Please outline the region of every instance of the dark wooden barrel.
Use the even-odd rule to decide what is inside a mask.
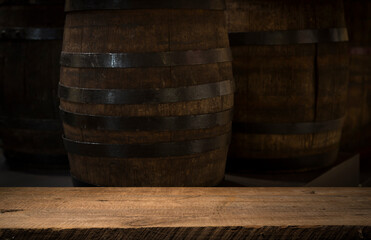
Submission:
[[[0,128],[0,137],[3,141],[4,154],[11,167],[27,169],[37,169],[68,168],[68,161],[61,138],[62,128],[58,108],[59,103],[57,93],[59,77],[59,63],[62,41],[64,19],[63,2],[59,1],[28,0],[0,1],[0,106],[1,111]]]
[[[252,1],[238,0],[227,0],[227,16],[233,59],[233,69],[236,82],[235,107],[232,138],[228,168],[238,170],[271,171],[293,171],[313,169],[330,165],[336,160],[345,112],[348,77],[347,33],[344,20],[343,5],[341,1],[269,0]]]
[[[352,152],[357,152],[368,146],[371,148],[371,1],[365,0],[345,0],[345,13],[347,25],[349,31],[350,63],[350,71],[348,96],[347,115],[344,127],[341,145],[343,151]]]
[[[222,181],[224,175],[227,152],[230,139],[233,101],[233,78],[229,45],[224,13],[225,3],[220,0],[196,1],[149,1],[106,1],[99,3],[92,1],[73,0],[67,1],[66,8],[67,13],[61,62],[60,96],[65,135],[64,142],[69,155],[71,174],[80,183],[102,186],[213,186]]]

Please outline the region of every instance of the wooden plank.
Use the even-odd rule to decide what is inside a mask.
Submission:
[[[162,239],[306,239],[371,239],[371,188],[365,188],[0,188],[0,239]]]

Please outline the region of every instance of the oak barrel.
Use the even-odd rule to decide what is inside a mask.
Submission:
[[[0,137],[3,141],[4,154],[10,166],[14,168],[31,169],[59,169],[68,167],[68,161],[61,137],[62,133],[62,126],[59,116],[58,106],[59,102],[57,93],[59,77],[59,61],[62,43],[64,19],[64,6],[63,1],[55,0],[5,0],[0,2],[0,103],[1,107],[0,130]]]
[[[214,186],[223,180],[227,153],[230,138],[233,101],[233,78],[230,51],[224,13],[225,3],[221,0],[193,1],[148,0],[138,1],[95,1],[71,0],[66,3],[66,21],[61,59],[60,104],[65,134],[64,141],[69,157],[72,175],[77,182],[98,186]]]
[[[352,152],[357,152],[363,149],[371,146],[371,2],[367,0],[345,0],[345,13],[347,25],[349,32],[350,68],[348,96],[347,115],[343,131],[341,146],[343,151]]]
[[[268,0],[227,0],[227,18],[233,58],[233,69],[236,82],[235,107],[230,157],[227,167],[232,170],[255,171],[298,171],[318,168],[330,165],[336,160],[345,112],[348,77],[347,31],[345,25],[342,1]]]

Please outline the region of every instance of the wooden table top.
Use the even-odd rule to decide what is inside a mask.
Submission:
[[[154,239],[271,239],[306,239],[368,239],[371,235],[371,188],[0,188],[0,239],[100,239],[136,239],[140,238]]]

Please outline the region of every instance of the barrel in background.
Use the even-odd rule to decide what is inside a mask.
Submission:
[[[371,150],[371,15],[371,2],[366,0],[354,0],[356,1],[345,0],[345,13],[347,25],[349,32],[350,62],[350,68],[347,113],[347,116],[343,130],[342,143],[342,150],[349,152],[358,152],[368,148]]]
[[[224,12],[224,1],[217,0],[199,1],[108,1],[90,4],[85,0],[67,1],[66,8],[67,13],[61,60],[60,96],[65,135],[64,142],[69,155],[71,173],[77,182],[101,186],[214,186],[223,180],[230,136],[233,101],[233,81],[230,52]]]
[[[68,162],[61,137],[62,129],[59,117],[57,92],[59,76],[59,63],[62,41],[64,19],[63,2],[59,1],[27,1],[2,1],[0,5],[0,70],[1,86],[0,90],[1,104],[1,124],[0,137],[3,141],[4,154],[10,166],[19,169],[38,169],[67,168]]]
[[[348,78],[348,61],[347,34],[345,26],[343,5],[341,1],[266,0],[258,1],[227,0],[227,18],[234,61],[233,62],[234,76],[236,81],[235,108],[232,139],[228,165],[229,169],[247,171],[293,171],[314,169],[330,165],[336,161],[345,112]]]

